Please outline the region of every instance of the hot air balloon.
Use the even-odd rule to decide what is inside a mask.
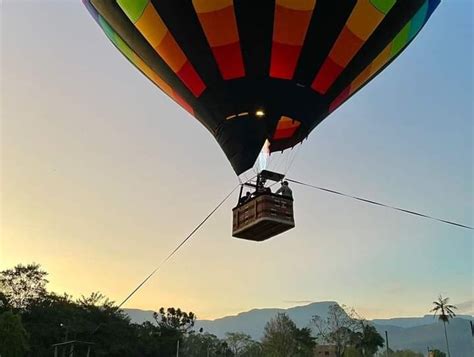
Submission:
[[[303,141],[319,123],[389,65],[416,36],[439,4],[441,0],[83,0],[86,6],[106,35],[123,55],[164,92],[204,125],[221,147],[238,176],[253,166],[264,144],[269,152],[284,151]],[[245,204],[246,210],[239,204],[234,211],[234,233],[245,239],[262,240],[294,226],[292,202],[285,197],[273,197],[277,202],[267,197],[263,191],[265,197],[260,210],[255,197]],[[259,175],[255,188],[263,181],[284,178],[268,171],[264,176]],[[272,226],[271,216],[275,212],[275,220],[281,227]]]

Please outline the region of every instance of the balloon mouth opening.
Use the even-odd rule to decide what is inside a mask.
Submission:
[[[266,169],[268,165],[268,160],[270,156],[271,151],[270,150],[271,142],[267,139],[266,139],[257,160],[257,168],[258,172],[259,172]]]

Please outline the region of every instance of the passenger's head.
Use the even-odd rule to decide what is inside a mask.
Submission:
[[[284,186],[288,186],[288,182],[287,181],[283,181],[282,184]]]

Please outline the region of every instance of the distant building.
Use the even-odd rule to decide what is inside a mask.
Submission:
[[[314,353],[314,357],[337,357],[336,352],[336,346],[334,345],[316,345],[313,351]]]

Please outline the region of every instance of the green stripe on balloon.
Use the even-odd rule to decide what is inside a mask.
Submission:
[[[387,14],[396,2],[398,0],[370,0],[371,4],[384,14]]]
[[[116,38],[115,42],[114,42],[120,51],[133,63],[135,63],[135,56],[136,56],[132,49],[124,42],[122,38],[117,35]]]
[[[112,41],[114,41],[114,37],[116,34],[114,30],[102,16],[99,16],[98,20],[100,25],[100,26],[108,38]]]
[[[428,0],[427,0],[417,12],[411,21],[411,25],[409,35],[409,40],[412,40],[420,30],[424,24],[425,22],[428,10]]]
[[[117,0],[117,2],[122,9],[127,13],[127,15],[134,24],[139,18],[140,18],[149,2],[149,0]]]
[[[101,27],[106,35],[114,44],[120,51],[123,54],[133,63],[134,61],[134,52],[112,28],[102,16],[99,16],[99,23]]]
[[[391,55],[392,57],[396,55],[401,50],[402,50],[407,43],[408,41],[410,29],[410,22],[408,22],[397,35],[394,39],[392,43],[391,51]]]

